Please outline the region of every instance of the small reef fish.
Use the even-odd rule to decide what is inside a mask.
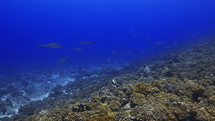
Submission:
[[[68,61],[68,57],[70,56],[66,56],[66,57],[61,59],[57,61],[57,64],[61,64],[65,62],[67,59]]]
[[[81,41],[80,44],[83,45],[93,45],[95,43],[93,42],[85,41]]]
[[[81,48],[73,48],[69,50],[76,51],[83,51],[83,49]]]
[[[61,45],[54,43],[46,44],[42,44],[38,43],[37,45],[38,45],[42,48],[43,47],[56,48],[62,48],[62,45]]]
[[[117,81],[116,79],[112,79],[112,83],[115,85]]]

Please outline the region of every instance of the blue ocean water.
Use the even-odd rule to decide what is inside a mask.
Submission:
[[[141,59],[151,58],[167,54],[182,46],[194,41],[204,36],[210,35],[215,33],[215,0],[18,0],[0,0],[0,53],[1,57],[0,62],[0,71],[1,87],[6,83],[11,81],[3,79],[5,73],[9,73],[8,76],[17,81],[16,73],[24,69],[30,70],[35,68],[47,70],[50,68],[56,68],[72,66],[93,66],[109,65],[117,63],[124,64]],[[61,78],[59,74],[51,73],[48,79],[52,80],[57,78],[56,84],[59,84],[59,78],[62,80],[73,80],[73,78],[67,75]],[[61,48],[45,47],[38,46],[40,44],[45,45],[53,43],[62,46]],[[47,82],[43,77],[37,77],[40,82],[34,83],[40,86]],[[49,91],[44,89],[43,93],[38,93],[38,97],[45,94]],[[22,86],[18,85],[16,88],[22,89]],[[17,111],[13,111],[6,114],[12,114]],[[42,75],[40,70],[37,75]],[[32,99],[37,97],[30,95]],[[50,89],[56,85],[52,84]],[[21,103],[18,107],[24,103]]]
[[[106,61],[123,60],[127,60],[149,56],[156,56],[153,52],[160,51],[171,51],[171,47],[177,46],[207,34],[214,32],[215,22],[215,2],[211,0],[204,1],[202,0],[192,0],[188,1],[182,0],[151,0],[153,1],[145,0],[71,0],[65,0],[61,1],[55,0],[24,0],[20,1],[12,0],[2,0],[0,4],[0,13],[1,17],[0,21],[1,45],[0,49],[1,55],[0,64],[2,72],[3,71],[8,68],[12,69],[16,67],[20,68],[26,65],[30,66],[35,65],[39,66],[52,64],[52,67],[59,60],[68,56],[68,58],[64,64],[85,64],[106,63]],[[47,44],[52,43],[53,42],[61,45],[64,47],[58,49],[48,48],[40,48],[36,43]],[[81,41],[95,42],[93,45],[79,45]],[[84,51],[71,51],[72,48],[80,48]]]

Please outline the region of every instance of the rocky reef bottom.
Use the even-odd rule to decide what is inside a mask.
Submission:
[[[131,121],[158,120],[189,121],[215,121],[215,39],[208,41],[199,41],[191,45],[184,48],[177,52],[170,55],[165,60],[154,62],[148,65],[142,64],[135,66],[133,70],[116,76],[109,73],[109,78],[103,78],[103,81],[99,88],[96,87],[97,83],[87,86],[83,86],[81,90],[73,93],[73,97],[66,101],[65,101],[71,94],[64,95],[57,99],[54,99],[55,103],[52,103],[53,99],[46,100],[45,104],[54,104],[52,108],[36,108],[35,103],[21,108],[20,111],[20,115],[13,117],[13,120],[22,121]],[[117,71],[113,73],[121,73]]]

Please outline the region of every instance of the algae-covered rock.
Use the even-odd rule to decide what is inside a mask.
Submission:
[[[130,110],[125,110],[127,111],[120,111],[115,113],[115,120],[118,121],[132,121],[130,118],[131,114],[130,116]]]
[[[117,110],[121,105],[122,104],[118,101],[114,100],[112,101],[111,101],[109,105],[110,109],[115,110]]]
[[[151,86],[151,83],[139,82],[141,83],[136,84],[134,87],[134,91],[138,93],[143,93],[141,94],[147,95],[153,93],[155,90],[156,89]]]
[[[205,106],[195,105],[194,107],[193,105],[193,109],[192,112],[196,115],[193,115],[195,120],[211,121],[214,121],[215,119],[215,110],[214,112],[215,108],[214,106],[208,106],[210,107]]]
[[[91,116],[90,115],[89,119],[85,120],[88,121],[116,121],[114,118],[108,115],[104,114],[96,114]]]
[[[131,98],[130,99],[132,103],[131,103],[131,107],[135,107],[135,105],[143,105],[145,100],[145,95],[138,93],[135,92],[131,96]],[[133,105],[132,105],[133,104]]]
[[[74,106],[73,107],[72,111],[75,112],[80,112],[87,111],[91,110],[91,107],[87,105],[83,104],[77,104]]]

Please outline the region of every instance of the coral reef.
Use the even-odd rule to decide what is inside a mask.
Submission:
[[[84,99],[80,92],[75,95],[82,98],[76,98],[72,99],[68,102],[57,105],[54,109],[37,111],[26,117],[17,117],[17,121],[119,121],[123,121],[164,120],[179,121],[183,120],[194,121],[215,121],[215,64],[214,57],[215,59],[214,49],[215,43],[207,44],[203,44],[201,43],[192,48],[172,56],[172,58],[160,62],[156,62],[146,66],[142,65],[132,73],[123,74],[111,79],[106,78],[109,82],[105,81],[105,86],[96,89],[92,86],[89,86],[83,90],[85,91],[92,89],[94,92],[88,97]]]

